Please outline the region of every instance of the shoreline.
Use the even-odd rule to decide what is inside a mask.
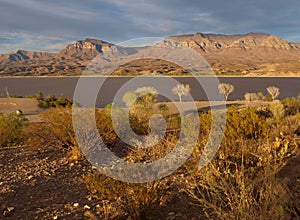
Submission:
[[[300,75],[290,75],[284,76],[276,75],[272,76],[266,75],[191,75],[187,76],[177,75],[172,76],[172,75],[120,75],[84,75],[68,76],[64,75],[60,76],[55,76],[47,75],[45,76],[0,76],[0,79],[9,79],[16,78],[14,79],[21,78],[23,79],[28,78],[82,78],[92,78],[96,77],[103,78],[131,78],[138,77],[143,78],[141,77],[150,78],[196,78],[194,77],[201,78],[300,78]]]

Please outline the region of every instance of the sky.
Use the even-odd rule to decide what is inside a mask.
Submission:
[[[294,0],[192,0],[0,0],[0,53],[6,53],[20,49],[38,51],[57,52],[68,44],[80,39],[94,38],[116,43],[136,38],[149,37],[166,37],[171,35],[190,34],[198,32],[205,33],[242,34],[252,32],[267,33],[281,37],[293,42],[300,42],[300,0]]]

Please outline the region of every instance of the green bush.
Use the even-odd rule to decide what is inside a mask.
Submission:
[[[22,135],[24,126],[28,125],[27,124],[27,119],[26,119],[20,115],[18,115],[15,113],[11,113],[7,115],[0,114],[0,145],[1,147],[10,146],[14,146],[20,144],[23,140]]]
[[[43,94],[40,91],[33,95],[27,95],[26,98],[35,98],[38,102],[40,107],[42,108],[59,107],[64,107],[71,106],[73,102],[72,101],[70,98],[66,98],[62,96],[58,98],[55,95],[51,94],[44,98]]]
[[[64,107],[71,106],[72,104],[72,100],[67,98],[63,97],[56,98],[55,95],[48,95],[46,98],[38,99],[39,103],[39,106],[43,108],[58,107]]]

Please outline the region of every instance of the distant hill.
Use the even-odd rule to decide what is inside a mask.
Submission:
[[[48,57],[52,55],[51,53],[41,52],[34,52],[22,50],[18,50],[18,51],[7,54],[0,54],[0,65],[12,62],[29,60],[34,59],[36,59],[44,57]]]
[[[170,39],[178,41],[189,47],[193,48],[197,51],[204,57],[217,73],[228,74],[242,74],[265,75],[277,75],[300,74],[300,45],[291,43],[278,37],[267,34],[261,34],[251,33],[244,35],[221,35],[197,33],[193,35],[172,36]]]
[[[192,48],[204,57],[217,74],[232,75],[300,75],[300,43],[291,43],[281,38],[267,34],[250,33],[243,35],[233,35],[211,34],[196,33],[196,34],[176,36],[169,37],[170,40],[177,41],[186,46]],[[20,50],[12,53],[0,55],[0,75],[28,75],[32,76],[37,75],[72,75],[81,74],[84,69],[95,57],[103,52],[108,52],[124,56],[135,53],[143,48],[124,49],[116,46],[111,43],[99,40],[87,38],[70,44],[57,53],[33,52]],[[186,71],[174,64],[165,61],[144,59],[124,65],[117,70],[114,74],[126,75],[131,74],[186,74]]]

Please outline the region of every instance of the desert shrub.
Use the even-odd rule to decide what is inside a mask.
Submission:
[[[130,91],[126,93],[125,93],[123,97],[122,96],[122,100],[126,105],[127,107],[131,106],[135,101],[137,98],[137,94],[135,92],[131,91]]]
[[[152,210],[158,207],[162,197],[168,190],[170,185],[169,181],[166,179],[160,180],[155,182],[151,182],[143,184],[139,184],[129,183],[119,181],[98,173],[91,173],[84,176],[88,189],[94,192],[95,196],[96,196],[103,201],[107,201],[113,208],[117,212],[113,213],[108,213],[111,215],[107,215],[105,211],[107,204],[104,204],[99,214],[102,219],[112,219],[112,217],[119,218],[124,217],[132,219],[145,219]]]
[[[263,93],[261,92],[257,92],[256,95],[257,93],[258,100],[264,101],[265,99],[265,97]]]
[[[72,104],[72,100],[68,98],[62,97],[62,96],[56,99],[56,104],[55,102],[56,107],[64,107],[71,106]]]
[[[155,102],[155,94],[149,93],[147,93],[147,87],[143,88],[137,89],[135,93],[137,97],[134,103],[131,103],[131,106],[129,110],[129,119],[132,130],[136,133],[140,135],[147,135],[150,131],[149,122],[150,118],[153,114],[153,105]],[[140,95],[139,97],[137,96]]]
[[[34,98],[38,100],[39,101],[44,99],[42,92],[39,91],[33,95],[26,95],[25,98]]]
[[[250,147],[244,149],[247,151],[252,149],[251,143],[258,143],[263,142],[268,135],[270,131],[270,126],[267,122],[265,118],[258,113],[257,110],[252,107],[240,110],[235,107],[231,107],[227,112],[226,121],[226,125],[221,143],[221,147],[223,147],[224,155],[229,156],[233,160],[237,160],[241,157],[242,151],[240,151],[240,145],[241,141]],[[198,140],[198,144],[190,160],[187,164],[187,168],[190,169],[196,164],[198,164],[204,148],[207,143],[211,130],[211,121],[212,113],[209,111],[200,115],[200,135]],[[252,157],[247,160],[251,161]]]
[[[278,120],[282,119],[284,117],[285,113],[284,105],[278,100],[273,101],[269,106],[269,109],[271,112],[273,116],[273,118],[277,119]]]
[[[291,115],[295,115],[300,112],[300,101],[295,98],[287,98],[283,100],[282,103],[284,105],[285,113],[286,116]]]
[[[300,127],[300,113],[297,113],[299,114],[288,116],[286,116],[279,121],[277,120],[268,120],[268,123],[270,127],[270,133],[269,137],[273,138],[274,140],[277,136],[277,138],[281,138],[284,134],[285,137],[291,137],[299,135]]]
[[[211,219],[225,219],[234,217],[236,219],[284,219],[290,211],[290,204],[291,196],[286,184],[283,180],[277,177],[278,172],[282,169],[290,156],[294,154],[299,145],[294,137],[285,135],[276,139],[270,131],[274,123],[278,126],[278,121],[272,121],[259,115],[254,108],[249,108],[243,110],[229,109],[227,116],[227,124],[222,144],[214,160],[204,168],[200,170],[198,166],[185,166],[192,175],[188,176],[187,192],[197,203],[203,211],[205,217]],[[209,133],[210,125],[210,113],[205,113],[201,115],[201,130],[202,140]],[[289,124],[297,124],[297,118],[290,118]],[[201,154],[201,140],[199,154],[193,154],[197,159],[194,161],[198,161]]]
[[[108,105],[104,110],[96,110],[95,116],[96,122],[97,127],[100,135],[104,142],[105,143],[110,144],[108,143],[112,143],[118,139],[118,137],[116,133],[115,132],[114,127],[112,123],[111,116],[111,111],[112,105]],[[116,106],[121,112],[122,110],[120,109]]]
[[[257,94],[258,93],[245,93],[244,97],[247,102],[259,100],[259,98]]]
[[[70,107],[72,104],[73,103],[71,99],[63,97],[62,96],[58,98],[54,95],[49,95],[45,98],[44,99],[42,93],[37,92],[34,96],[31,96],[35,98],[38,100],[39,104],[39,106],[43,108],[58,107]]]
[[[158,109],[159,113],[160,113],[164,116],[167,116],[169,113],[169,109],[167,105],[163,103],[162,103],[158,105]]]
[[[0,147],[10,146],[14,146],[20,144],[23,140],[22,135],[24,127],[26,127],[27,123],[27,119],[15,113],[11,113],[7,115],[4,115],[0,113]]]
[[[236,157],[233,161],[230,157],[224,157],[224,151],[221,150],[216,160],[200,171],[192,176],[187,185],[187,193],[199,204],[208,219],[228,219],[233,217],[236,219],[284,219],[285,215],[288,210],[290,196],[288,191],[284,182],[276,178],[277,168],[275,169],[269,159],[269,154],[263,153],[256,159],[266,157],[266,161],[260,160],[261,164],[257,163],[250,166],[245,161],[246,154],[242,154],[238,161]]]
[[[74,152],[77,150],[72,148],[78,147],[77,141],[73,130],[72,111],[71,107],[62,108],[61,106],[56,108],[51,108],[45,111],[40,114],[41,120],[43,122],[35,122],[31,123],[25,131],[24,135],[26,140],[26,144],[34,148],[42,147],[47,146],[53,146],[69,148]],[[105,143],[111,143],[117,139],[110,117],[102,110],[95,110],[95,114],[96,124],[99,132],[101,136]]]
[[[72,112],[71,108],[52,108],[40,114],[42,122],[36,123],[31,123],[29,127],[26,130],[25,134],[26,140],[26,144],[34,148],[36,147],[53,146],[62,146],[67,148],[69,147],[76,146],[77,144],[73,129],[72,122]]]
[[[231,107],[227,113],[227,122],[224,136],[219,150],[210,164],[200,170],[199,161],[211,130],[211,112],[201,113],[200,118],[200,133],[197,146],[192,156],[187,163],[176,171],[172,176],[159,181],[142,184],[133,184],[118,181],[95,172],[86,175],[85,179],[88,189],[104,202],[98,214],[103,219],[121,218],[144,219],[147,215],[148,211],[159,206],[160,199],[166,192],[175,194],[179,192],[169,189],[178,183],[178,188],[183,187],[199,207],[199,214],[201,218],[218,219],[226,219],[230,218],[241,219],[284,219],[291,215],[293,207],[290,201],[296,198],[291,194],[285,180],[279,178],[278,174],[290,157],[294,155],[299,146],[299,140],[297,140],[297,131],[299,127],[299,113],[293,116],[283,117],[279,120],[252,107],[240,110],[236,107]],[[178,140],[178,129],[181,121],[177,114],[167,117],[168,129],[164,139],[151,148],[133,148],[126,146],[128,151],[124,158],[133,163],[147,163],[162,158],[173,149]],[[97,124],[101,125],[102,132],[108,134],[107,141],[112,140],[119,141],[113,130],[108,108],[103,111],[99,111],[99,120]],[[190,118],[181,126],[191,126],[194,119]],[[172,128],[170,119],[176,121]],[[198,130],[190,128],[194,133]],[[148,141],[156,141],[154,137]],[[148,122],[144,117],[141,121]],[[170,181],[175,179],[181,182]]]
[[[252,107],[238,111],[234,108],[229,109],[227,115],[227,123],[225,135],[224,142],[227,142],[227,145],[235,145],[235,141],[239,140],[258,139],[262,139],[267,136],[269,127],[264,117],[259,114],[255,108]]]
[[[55,95],[51,95],[53,94],[49,95],[46,98],[39,100],[39,106],[43,108],[57,107],[56,106],[55,101],[56,103],[56,99]]]
[[[272,101],[272,96],[269,94],[265,95],[261,92],[258,92],[256,93],[258,100],[265,101]]]
[[[137,140],[133,140],[133,141],[137,147],[133,147],[129,146],[127,154],[125,159],[133,163],[146,163],[156,161],[166,156],[174,148],[177,143],[178,139],[177,135],[173,133],[167,133],[161,141],[159,141],[157,136],[146,138],[146,145],[152,147],[144,147],[142,142],[141,142]],[[157,144],[153,144],[157,142],[159,142]]]

